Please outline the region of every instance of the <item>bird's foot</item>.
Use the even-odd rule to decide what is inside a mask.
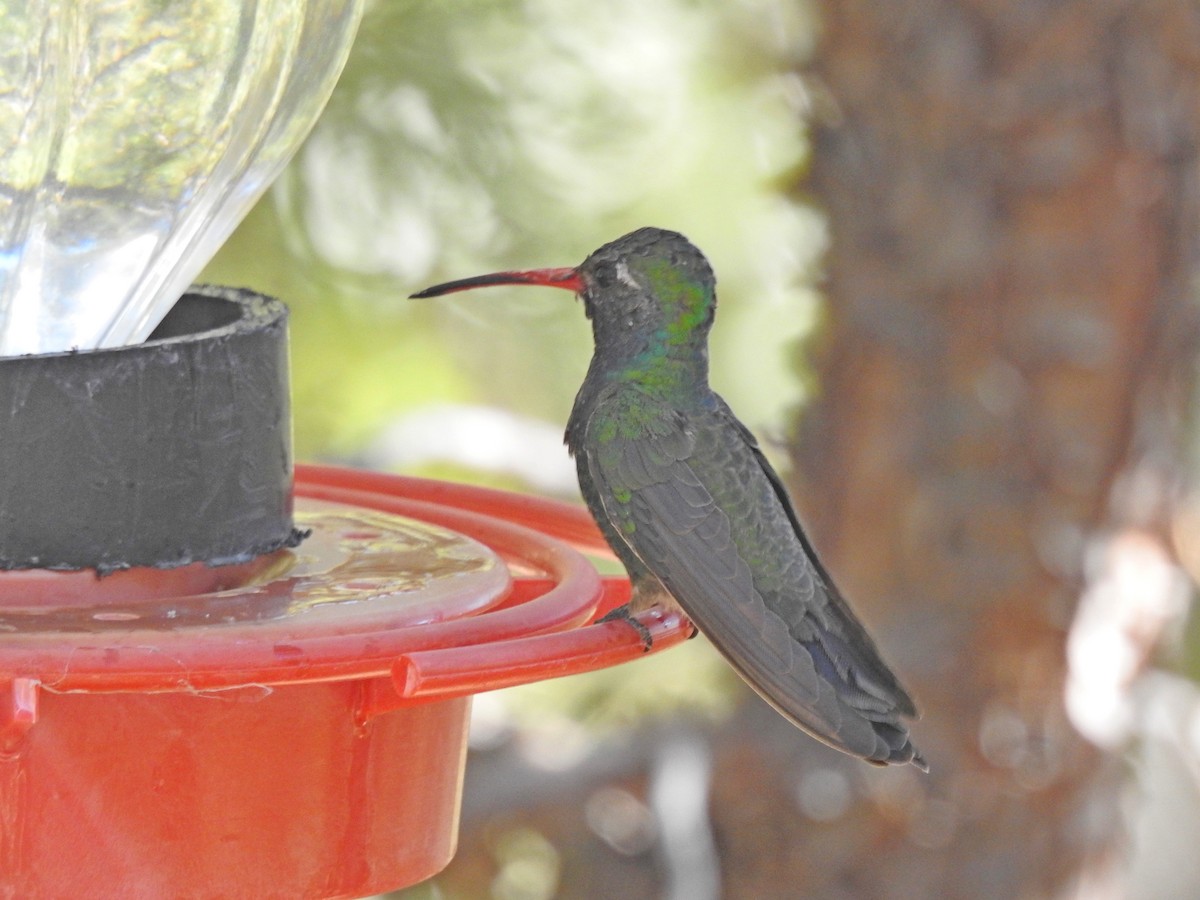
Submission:
[[[645,652],[649,652],[653,646],[653,637],[649,629],[631,613],[629,603],[615,608],[601,618],[597,620],[597,624],[618,621],[626,622],[635,630],[640,638]]]

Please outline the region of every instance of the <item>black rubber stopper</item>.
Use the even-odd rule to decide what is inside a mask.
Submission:
[[[244,290],[204,286],[186,293],[144,344],[113,349],[0,358],[0,568],[96,569],[101,572],[134,566],[172,567],[200,561],[215,565],[238,562],[300,541],[292,522],[292,467],[286,308],[281,302]]]

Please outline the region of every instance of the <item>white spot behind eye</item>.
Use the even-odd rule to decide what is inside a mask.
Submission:
[[[641,289],[641,285],[631,274],[626,263],[622,262],[618,262],[616,266],[616,274],[619,281],[635,289]]]

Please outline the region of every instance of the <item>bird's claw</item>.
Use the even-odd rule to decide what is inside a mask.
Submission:
[[[598,620],[596,624],[601,624],[616,621],[622,621],[628,623],[635,631],[641,640],[645,652],[649,652],[653,646],[653,637],[648,627],[638,619],[630,612],[629,605],[626,604],[615,608]]]

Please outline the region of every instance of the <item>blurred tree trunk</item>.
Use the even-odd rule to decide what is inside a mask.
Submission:
[[[813,896],[1038,897],[1054,895],[1117,844],[1117,766],[1074,732],[1064,710],[1065,636],[1082,582],[1085,541],[1103,527],[1161,527],[1165,486],[1178,476],[1178,433],[1196,350],[1194,295],[1199,235],[1200,7],[1190,0],[950,0],[878,2],[819,0],[823,33],[812,74],[817,114],[810,188],[831,222],[827,320],[813,353],[820,395],[804,415],[795,449],[797,496],[827,563],[884,643],[926,713],[915,734],[934,771],[891,808],[866,794],[839,826],[872,854],[837,857],[810,835],[800,847],[821,880]]]

